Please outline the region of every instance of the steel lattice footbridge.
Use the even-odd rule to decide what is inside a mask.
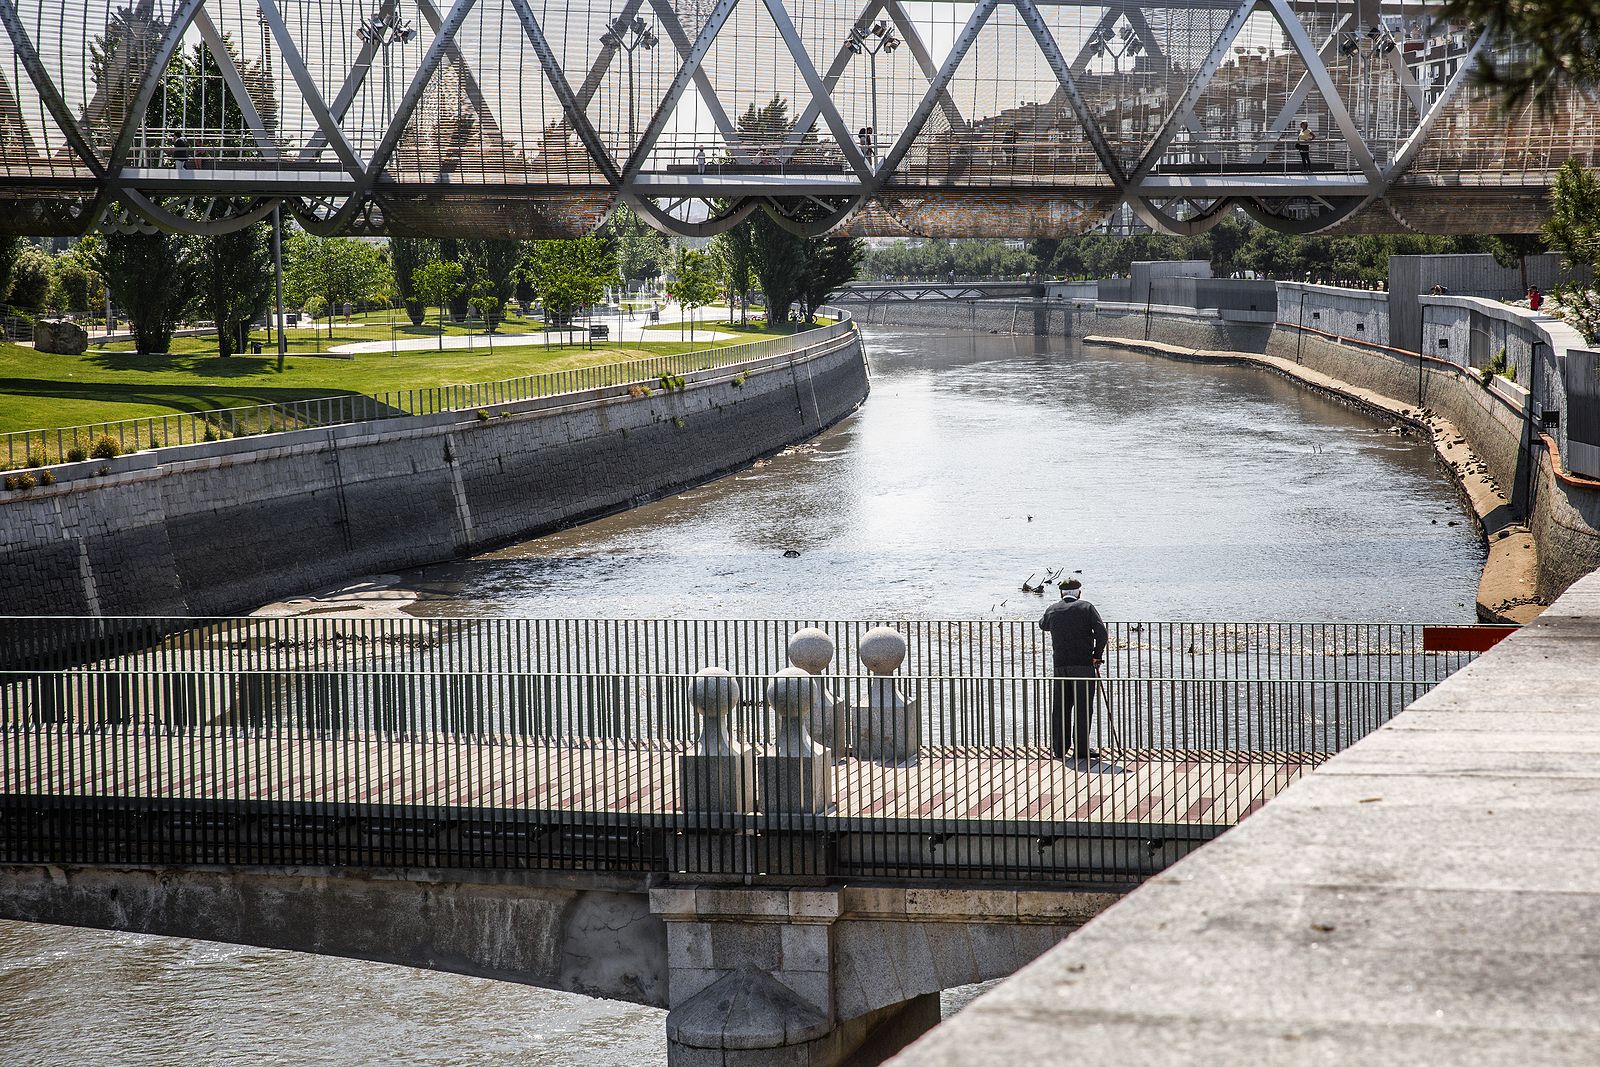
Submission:
[[[547,237],[589,233],[622,201],[668,232],[707,236],[762,210],[798,232],[876,235],[1072,235],[1127,211],[1159,230],[1198,233],[1237,207],[1278,230],[1531,231],[1555,171],[1568,157],[1595,163],[1600,110],[1575,87],[1558,88],[1552,111],[1504,110],[1471,76],[1484,59],[1507,60],[1517,47],[1442,21],[1428,4],[1364,0],[1169,0],[1156,4],[981,0],[975,3],[827,0],[0,0],[0,230],[63,235],[109,224],[217,234],[263,218],[280,204],[315,232]]]

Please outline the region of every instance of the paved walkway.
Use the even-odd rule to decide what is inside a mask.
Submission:
[[[893,1060],[895,1067],[998,1067],[1099,1064],[1594,1064],[1600,1044],[1600,623],[1599,571],[1580,581],[1531,624],[1430,692],[1394,721],[1297,782],[1248,821],[1157,876],[1059,946]]]
[[[619,343],[672,342],[680,340],[680,330],[645,329],[651,325],[669,325],[684,321],[681,314],[674,311],[663,311],[660,323],[650,324],[644,314],[636,314],[619,325],[617,315],[596,316],[594,323],[607,325],[612,335],[606,340]],[[402,351],[440,350],[440,339],[435,336],[351,343],[335,346],[326,351],[335,354],[354,354]],[[587,327],[573,329],[515,333],[496,332],[493,343],[497,346],[552,343],[580,342],[587,340]],[[716,332],[709,327],[726,315],[726,309],[704,308],[692,336],[696,343],[732,339],[733,334]],[[488,333],[446,335],[443,341],[443,350],[488,349],[490,342]],[[686,328],[681,331],[683,341],[690,339]]]

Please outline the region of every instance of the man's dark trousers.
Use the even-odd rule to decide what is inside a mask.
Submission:
[[[1068,714],[1072,714],[1071,728],[1075,729],[1076,743],[1072,750],[1079,760],[1087,759],[1090,748],[1089,731],[1093,697],[1093,684],[1094,667],[1088,663],[1079,665],[1054,664],[1053,669],[1056,679],[1052,684],[1051,721],[1051,750],[1056,758],[1065,758],[1072,737],[1069,733]]]

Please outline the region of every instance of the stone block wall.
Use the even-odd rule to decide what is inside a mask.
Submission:
[[[355,576],[440,561],[591,518],[715,477],[812,435],[856,409],[869,389],[860,339],[853,332],[807,355],[752,361],[747,378],[733,368],[692,373],[685,389],[636,398],[613,388],[465,411],[180,447],[61,467],[57,485],[0,496],[0,614],[229,614]]]

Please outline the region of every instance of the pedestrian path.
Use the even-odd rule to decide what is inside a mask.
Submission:
[[[357,354],[402,351],[487,349],[492,341],[487,333],[446,335],[441,343],[438,337],[413,337],[342,344],[328,349],[330,354]],[[598,316],[592,322],[609,327],[609,343],[667,342],[690,339],[687,325],[682,331],[674,330],[646,329],[652,325],[673,325],[684,321],[681,315],[663,310],[659,323],[651,324],[643,313],[620,319],[618,315]],[[512,333],[498,332],[493,337],[494,346],[581,342],[588,339],[587,325],[565,329]],[[733,339],[736,335],[709,328],[725,314],[725,309],[705,308],[693,331],[694,342],[713,342]]]

